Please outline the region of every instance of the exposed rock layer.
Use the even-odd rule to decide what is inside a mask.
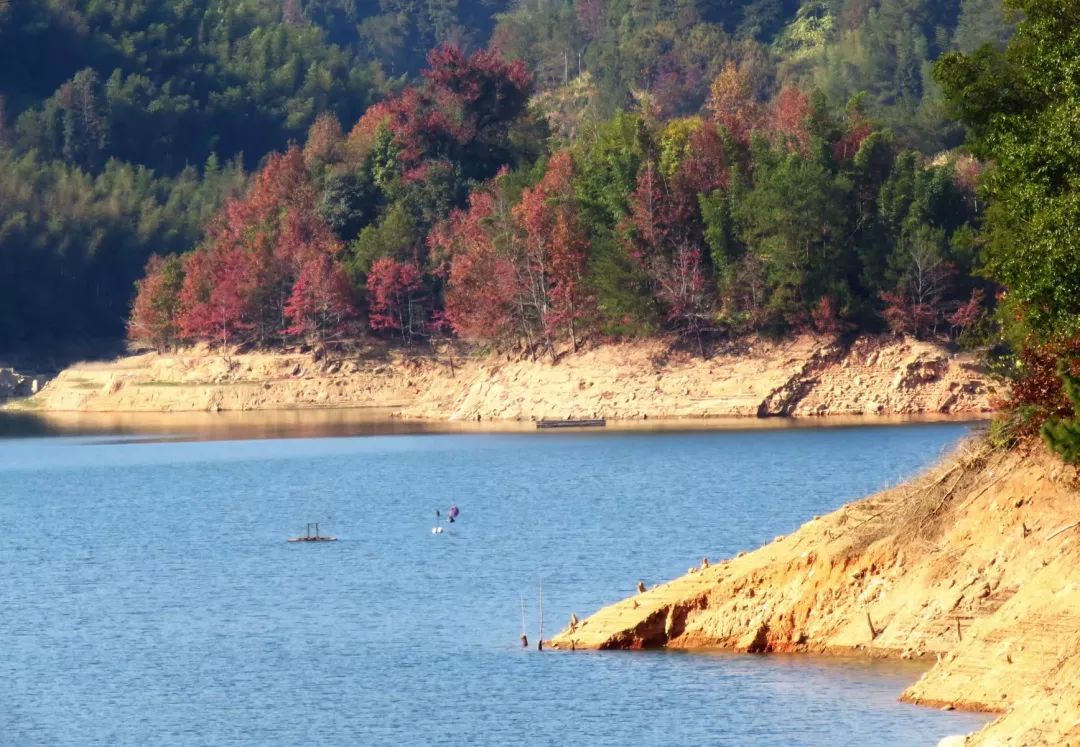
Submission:
[[[794,651],[861,653],[871,656],[936,657],[936,664],[903,695],[905,699],[921,704],[998,712],[1004,714],[966,742],[975,745],[1080,745],[1080,525],[1080,491],[1075,470],[1064,466],[1036,444],[1010,453],[991,452],[975,443],[921,479],[849,505],[755,551],[705,567],[602,610],[552,641],[552,646],[570,648],[718,647],[749,652]]]
[[[664,341],[611,344],[564,356],[557,363],[499,356],[467,356],[448,350],[429,356],[386,353],[369,357],[316,357],[309,354],[248,354],[224,356],[202,349],[166,355],[148,354],[105,363],[81,363],[65,370],[28,404],[38,410],[95,412],[246,410],[310,407],[389,407],[402,417],[460,420],[527,420],[543,418],[604,417],[614,419],[711,417],[768,415],[969,414],[988,412],[994,387],[971,355],[953,356],[934,344],[888,337],[863,337],[848,346],[808,336],[785,342],[747,341],[707,360],[673,351]]]

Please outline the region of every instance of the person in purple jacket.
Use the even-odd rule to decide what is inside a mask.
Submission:
[[[455,522],[456,518],[459,514],[459,510],[456,504],[452,504],[449,510],[449,522]]]

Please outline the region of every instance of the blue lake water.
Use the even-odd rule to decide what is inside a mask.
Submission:
[[[631,593],[639,577],[650,584],[679,575],[705,555],[719,559],[788,533],[807,519],[918,471],[964,435],[967,425],[941,424],[859,428],[640,432],[364,435],[360,437],[179,441],[91,435],[0,439],[0,617],[0,744],[379,744],[934,745],[942,736],[976,729],[985,718],[901,705],[896,697],[922,671],[922,665],[808,657],[769,657],[648,652],[563,653],[521,649],[520,596],[524,596],[529,640],[538,636],[538,586],[543,576],[546,636],[562,628],[572,611],[582,616]],[[335,544],[288,544],[310,520],[340,538]],[[460,521],[433,536],[435,510],[460,505]]]

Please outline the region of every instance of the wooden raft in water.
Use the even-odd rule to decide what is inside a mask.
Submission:
[[[606,419],[601,418],[599,419],[567,419],[563,420],[543,419],[536,421],[536,425],[537,429],[557,428],[586,427],[606,427]]]
[[[321,535],[319,531],[319,523],[314,523],[315,531],[312,535],[312,524],[307,524],[307,531],[306,535],[289,538],[287,542],[326,542],[337,541],[336,537],[325,535]]]

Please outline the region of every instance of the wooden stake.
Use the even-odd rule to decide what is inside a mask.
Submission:
[[[539,634],[538,643],[538,651],[543,651],[543,625],[544,621],[543,606],[543,584],[541,576],[540,581],[539,608],[540,616]]]
[[[961,629],[960,624],[960,619],[956,617],[956,630],[958,638],[958,641],[962,641]]]
[[[872,642],[875,638],[876,640],[877,632],[872,622],[872,620],[869,611],[867,609],[866,614],[866,619],[870,632]]]
[[[523,594],[519,593],[519,597],[521,614],[521,627],[522,631],[520,639],[521,639],[523,648],[528,647],[528,642],[526,630],[526,624]]]

